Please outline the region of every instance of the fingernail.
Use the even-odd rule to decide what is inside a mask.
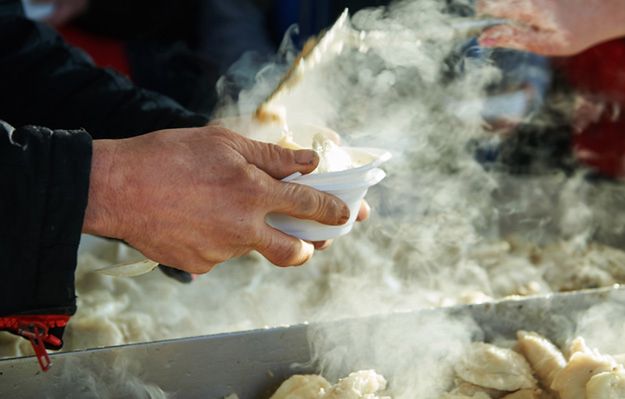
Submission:
[[[311,150],[298,150],[294,152],[296,153],[294,158],[296,163],[300,165],[312,165],[317,160],[318,156],[316,152]]]
[[[364,206],[364,207],[368,213],[369,212],[371,211],[371,207],[366,201],[362,201],[362,206]]]

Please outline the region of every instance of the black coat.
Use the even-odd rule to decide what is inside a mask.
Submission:
[[[199,126],[207,123],[206,118],[188,111],[169,98],[136,87],[128,80],[112,71],[96,68],[83,52],[67,45],[52,29],[24,18],[20,1],[0,0],[0,121],[0,171],[0,325],[0,329],[14,330],[6,327],[10,315],[71,315],[75,310],[74,274],[78,246],[88,194],[92,139],[129,137],[164,128]],[[47,341],[48,346],[58,346]]]

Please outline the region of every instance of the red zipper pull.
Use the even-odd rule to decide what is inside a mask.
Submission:
[[[28,323],[20,323],[18,330],[18,334],[28,339],[32,346],[42,371],[48,371],[52,364],[49,355],[46,350],[44,343],[48,336],[48,327],[42,323],[33,321]]]
[[[60,315],[50,314],[48,315],[21,315],[5,317],[0,317],[0,331],[7,331],[21,336],[29,340],[33,348],[42,371],[46,371],[51,367],[52,363],[45,346],[55,349],[60,349],[62,342],[61,338],[51,334],[49,329],[62,328],[66,326],[70,318],[70,315]]]

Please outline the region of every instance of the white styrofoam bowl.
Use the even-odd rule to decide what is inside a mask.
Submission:
[[[339,182],[332,184],[329,180],[320,185],[310,184],[310,182],[299,180],[308,176],[302,176],[297,179],[291,180],[293,183],[304,184],[333,195],[341,199],[350,208],[350,217],[345,224],[338,226],[325,225],[311,220],[300,219],[282,214],[270,214],[267,218],[267,223],[273,227],[295,237],[308,241],[322,241],[332,239],[349,233],[352,229],[357,217],[361,203],[370,187],[380,182],[386,175],[384,171],[378,168],[373,168],[359,175],[357,180],[351,181]]]
[[[387,174],[377,166],[390,159],[391,155],[388,151],[371,148],[344,147],[344,148],[357,163],[361,166],[337,172],[317,173],[307,175],[295,174],[282,180],[288,182],[307,185],[321,191],[334,195],[346,203],[350,210],[350,218],[345,224],[338,226],[325,225],[314,221],[301,219],[281,214],[270,214],[267,218],[267,224],[288,234],[307,241],[322,241],[332,239],[349,233],[352,229],[359,211],[360,205],[370,187],[380,182]]]
[[[300,219],[282,214],[269,214],[266,220],[268,224],[288,234],[307,241],[323,241],[347,234],[352,230],[362,201],[370,187],[380,182],[385,176],[385,172],[378,168],[383,163],[390,159],[391,155],[388,151],[374,148],[356,147],[342,147],[350,156],[353,162],[357,167],[335,172],[314,173],[306,175],[296,174],[287,177],[282,181],[307,185],[321,191],[337,196],[347,204],[350,210],[350,218],[346,224],[339,226],[324,225],[314,221]],[[314,137],[319,134],[340,145],[341,139],[340,135],[331,129],[311,124],[289,124],[289,130],[295,143],[303,148],[312,148]],[[261,124],[253,123],[247,127],[236,126],[234,130],[246,132],[247,137],[257,140],[272,143],[278,143],[283,135],[283,126],[276,124]]]

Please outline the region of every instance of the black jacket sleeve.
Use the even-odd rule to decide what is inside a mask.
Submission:
[[[0,316],[23,314],[73,314],[75,310],[74,273],[84,213],[87,204],[91,158],[91,136],[83,130],[72,131],[56,130],[31,126],[15,129],[0,121],[0,253]]]
[[[188,111],[169,98],[136,87],[125,78],[111,71],[96,68],[84,53],[67,45],[52,29],[24,18],[20,0],[0,0],[0,118],[14,126],[28,126],[15,130],[4,122],[0,125],[0,278],[0,323],[2,315],[31,314],[73,314],[75,310],[74,279],[77,251],[87,198],[91,153],[91,139],[128,137],[166,128],[200,126],[207,123],[207,118]],[[28,125],[47,126],[43,128]]]
[[[26,19],[22,16],[18,1],[0,0],[0,118],[15,126],[34,125],[46,126],[53,129],[87,129],[94,139],[128,137],[166,128],[200,126],[207,123],[207,118],[188,111],[167,97],[138,88],[125,78],[111,71],[95,67],[85,53],[68,45],[49,27]]]

